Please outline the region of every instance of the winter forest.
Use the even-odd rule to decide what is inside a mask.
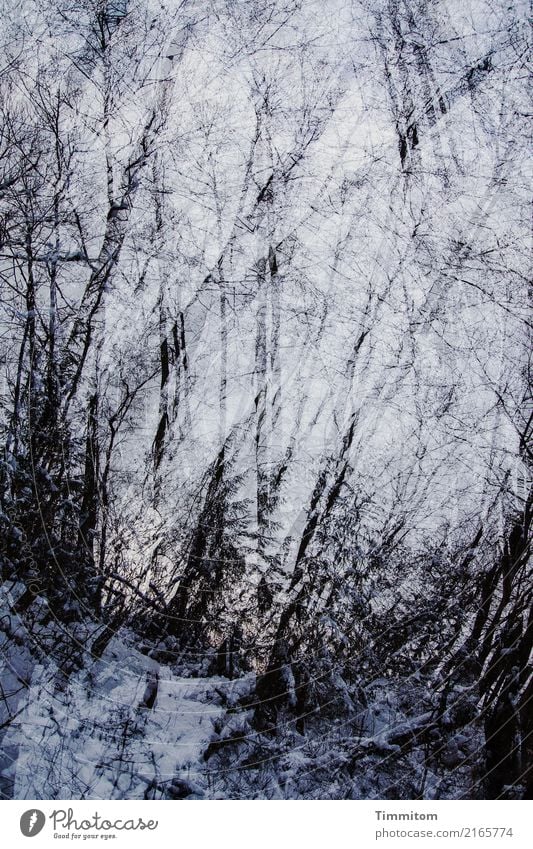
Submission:
[[[527,2],[515,0],[1,0],[0,33],[0,792],[3,799],[517,799],[533,798],[533,572],[527,556],[532,516],[532,443],[529,126]]]

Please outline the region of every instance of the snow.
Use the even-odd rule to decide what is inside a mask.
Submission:
[[[149,787],[156,784],[162,793],[167,784],[205,773],[202,756],[213,736],[214,722],[224,714],[217,688],[231,689],[231,681],[217,677],[204,679],[178,678],[170,669],[155,663],[115,637],[99,661],[93,662],[71,677],[64,687],[58,687],[59,671],[50,663],[33,666],[29,689],[22,700],[25,705],[22,711],[11,723],[3,741],[4,751],[18,752],[10,771],[15,798],[50,798],[142,798]],[[148,674],[158,673],[158,690],[154,708],[147,709],[140,706]]]

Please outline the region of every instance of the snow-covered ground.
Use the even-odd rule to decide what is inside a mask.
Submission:
[[[4,643],[2,676],[12,718],[3,739],[5,780],[11,781],[14,798],[143,798],[146,793],[177,795],[203,794],[200,777],[206,771],[203,754],[214,736],[214,721],[223,715],[222,699],[226,704],[237,684],[219,677],[197,678],[178,677],[175,672],[133,649],[125,638],[114,637],[100,660],[84,657],[84,667],[66,679],[54,660],[43,658],[41,663],[35,663],[28,651],[8,637]],[[17,616],[5,613],[10,620],[10,636],[24,630]]]

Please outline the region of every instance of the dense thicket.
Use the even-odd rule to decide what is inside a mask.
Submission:
[[[48,688],[38,676],[48,669],[55,704],[76,704],[81,726],[97,737],[97,719],[79,699],[104,699],[93,678],[121,644],[151,660],[138,662],[110,720],[122,745],[115,777],[100,793],[153,797],[212,796],[499,798],[531,796],[533,622],[529,542],[532,514],[532,414],[526,5],[518,2],[427,0],[200,0],[25,0],[2,4],[0,91],[0,359],[0,538],[5,672],[3,727],[7,740],[4,793],[39,798],[14,729],[23,710],[27,729]],[[204,679],[219,714],[192,784],[132,758],[125,764],[125,745],[151,736],[126,705],[154,710],[163,667],[168,675]],[[51,741],[42,744],[49,783],[61,797],[96,794],[94,781],[68,774]],[[115,763],[110,741],[99,757]],[[138,783],[119,783],[125,769]]]

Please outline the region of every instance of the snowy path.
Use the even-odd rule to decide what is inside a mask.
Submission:
[[[3,744],[19,748],[14,776],[14,798],[143,798],[145,793],[155,791],[158,797],[165,788],[189,782],[194,792],[202,794],[196,782],[206,766],[201,757],[213,736],[213,722],[225,712],[216,689],[228,689],[229,680],[221,678],[182,678],[174,676],[169,668],[160,665],[115,639],[100,661],[72,676],[64,690],[55,689],[56,670],[50,665],[34,667],[26,708],[12,724]],[[157,693],[152,707],[143,707],[143,696],[157,675]]]

